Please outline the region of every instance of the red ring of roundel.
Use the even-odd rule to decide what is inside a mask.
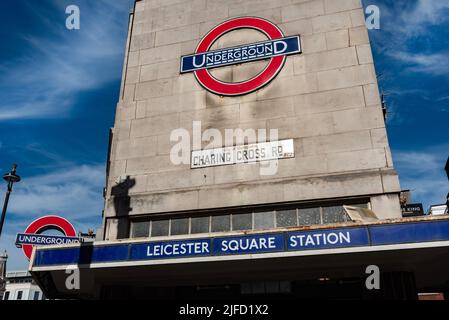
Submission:
[[[200,84],[208,90],[214,93],[225,96],[234,96],[247,94],[257,90],[270,82],[281,70],[286,60],[286,56],[278,56],[272,58],[266,68],[255,77],[245,81],[237,83],[227,83],[214,78],[207,69],[198,70],[194,72],[196,77]],[[282,38],[284,36],[281,30],[272,23],[264,19],[253,17],[243,17],[227,21],[217,26],[208,33],[202,40],[198,46],[195,53],[204,53],[208,51],[215,41],[226,33],[237,29],[248,28],[257,30],[265,34],[271,40]]]
[[[72,224],[67,220],[61,217],[55,216],[45,216],[34,221],[28,226],[24,233],[27,234],[38,234],[43,228],[53,227],[64,233],[66,237],[76,237],[76,231]],[[33,247],[32,245],[22,245],[22,249],[25,255],[28,259],[32,259],[31,258]]]

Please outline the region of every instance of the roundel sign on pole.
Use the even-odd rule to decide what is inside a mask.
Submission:
[[[26,257],[30,260],[34,246],[63,244],[72,243],[76,243],[80,241],[79,237],[76,237],[76,230],[70,222],[64,218],[57,216],[44,216],[34,221],[26,228],[25,232],[17,235],[15,243],[17,247],[21,247]],[[64,236],[43,235],[42,233],[49,230],[53,230],[61,232]]]
[[[205,89],[216,94],[224,96],[234,96],[248,94],[261,88],[273,80],[282,69],[288,55],[301,53],[300,37],[298,35],[286,37],[276,25],[269,21],[261,18],[253,17],[241,17],[226,21],[209,31],[200,42],[194,54],[181,57],[181,74],[193,71],[198,81]],[[250,79],[240,82],[224,82],[212,76],[209,69],[251,62],[260,60],[269,60],[268,65],[257,75]],[[254,29],[264,34],[269,40],[260,42],[247,44],[228,48],[210,51],[211,47],[219,38],[228,33],[241,29]]]

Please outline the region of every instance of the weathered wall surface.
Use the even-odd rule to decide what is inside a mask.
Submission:
[[[400,191],[398,179],[391,159],[368,35],[360,0],[143,0],[137,2],[131,22],[121,99],[118,105],[110,159],[111,163],[105,217],[116,216],[116,207],[111,192],[120,176],[129,176],[133,182],[129,192],[130,200],[127,214],[132,215],[267,203],[389,193]],[[285,35],[301,34],[303,54],[288,57],[284,68],[272,82],[257,92],[239,97],[221,97],[208,92],[199,85],[192,73],[179,75],[180,56],[193,53],[201,38],[213,27],[230,18],[247,15],[265,18],[278,25]],[[237,165],[191,170],[189,165],[173,165],[170,160],[170,133],[177,128],[192,130],[193,120],[202,121],[203,130],[213,127],[222,130],[229,128],[279,129],[279,139],[295,139],[295,159],[280,160],[277,174],[273,176],[260,176],[259,165]],[[213,70],[213,75],[223,80],[236,81],[249,78],[260,71],[267,62],[257,62]],[[260,33],[250,30],[228,33],[213,46],[217,48],[263,40]],[[397,217],[400,213],[393,200],[380,215],[384,217]]]

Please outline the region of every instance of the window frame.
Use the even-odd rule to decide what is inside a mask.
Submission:
[[[363,206],[371,209],[370,197],[352,198],[328,201],[324,201],[300,203],[294,203],[276,206],[274,205],[232,209],[221,209],[209,212],[205,211],[199,213],[185,212],[181,214],[159,214],[152,216],[146,216],[146,219],[141,217],[131,221],[130,238],[135,239],[143,238],[144,237],[134,238],[133,235],[135,224],[141,222],[149,222],[149,227],[148,238],[165,237],[169,238],[173,237],[211,234],[229,232],[254,231],[260,230],[279,229],[298,227],[311,226],[315,225],[320,226],[336,223],[345,223],[349,221],[347,214],[344,215],[343,221],[339,222],[324,223],[324,208],[331,207],[341,207],[344,205]],[[319,224],[312,224],[304,225],[300,224],[300,211],[303,209],[319,209]],[[278,213],[282,211],[288,211],[290,210],[295,211],[296,217],[296,226],[292,226],[278,227]],[[257,213],[262,213],[267,212],[272,213],[273,219],[273,227],[255,229],[255,218]],[[234,217],[242,214],[251,214],[251,229],[234,230],[233,222]],[[208,232],[192,233],[192,218],[208,218]],[[187,233],[183,234],[172,235],[172,221],[181,219],[187,219],[188,226]],[[229,229],[222,231],[213,231],[213,219],[220,216],[228,216]],[[168,221],[168,235],[163,235],[153,236],[153,229],[155,221]]]

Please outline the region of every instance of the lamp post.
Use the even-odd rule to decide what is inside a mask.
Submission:
[[[3,208],[0,221],[0,238],[1,236],[4,222],[8,205],[10,195],[12,191],[14,182],[15,183],[20,182],[21,178],[16,174],[17,166],[15,163],[12,167],[12,168],[11,172],[7,173],[3,176],[3,178],[7,183],[7,189]]]

